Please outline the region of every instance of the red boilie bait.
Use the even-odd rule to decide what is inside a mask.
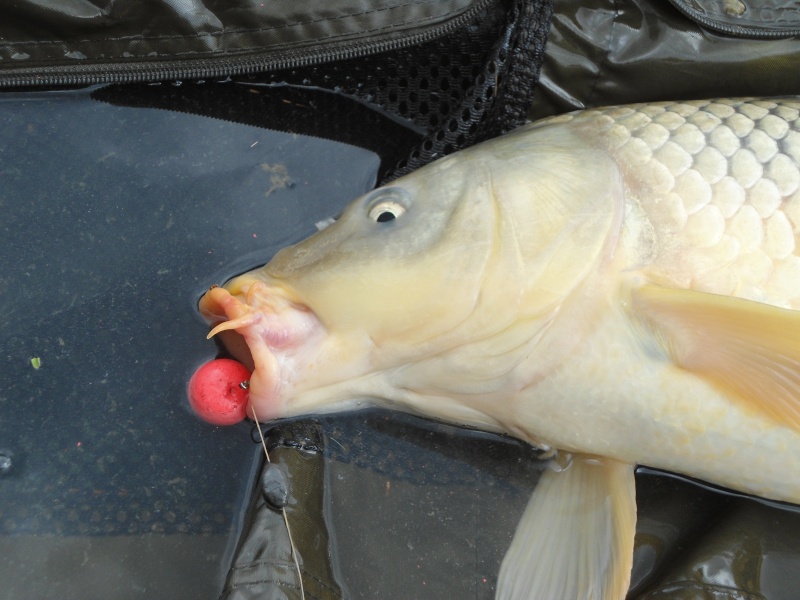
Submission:
[[[245,420],[249,395],[247,384],[251,375],[247,368],[237,361],[230,359],[214,359],[200,366],[191,377],[188,387],[189,402],[196,414],[204,420],[215,425],[232,425]]]

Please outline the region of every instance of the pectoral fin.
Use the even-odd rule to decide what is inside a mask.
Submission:
[[[631,291],[631,308],[638,318],[643,320],[677,365],[702,377],[720,389],[776,421],[800,431],[800,312],[742,299],[688,290],[666,288],[654,285],[646,285]]]
[[[496,600],[623,600],[630,584],[636,516],[634,466],[609,459],[574,455],[572,465],[560,472],[548,470],[542,476],[527,506],[501,567],[496,594]]]

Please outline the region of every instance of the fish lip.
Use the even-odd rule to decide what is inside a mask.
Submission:
[[[294,301],[291,295],[280,287],[266,283],[260,279],[243,275],[229,282],[223,287],[214,286],[202,297],[198,305],[199,311],[212,327],[208,337],[220,336],[222,343],[232,356],[244,364],[251,372],[248,415],[263,421],[285,416],[286,399],[293,385],[292,376],[308,351],[318,340],[322,329],[316,317],[309,308]]]

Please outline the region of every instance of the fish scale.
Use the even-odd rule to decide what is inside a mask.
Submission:
[[[792,99],[760,100],[723,100],[649,104],[588,110],[543,121],[539,124],[570,123],[592,142],[607,150],[620,165],[632,199],[647,198],[641,205],[661,249],[648,266],[647,273],[666,284],[760,301],[778,306],[800,308],[800,257],[797,252],[800,229],[800,147],[800,102]]]

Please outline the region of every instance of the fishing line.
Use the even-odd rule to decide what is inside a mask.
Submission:
[[[298,555],[293,539],[285,507],[281,507],[281,511],[289,540],[291,553],[297,573],[301,600],[305,600],[304,588],[301,569],[299,564]],[[259,434],[260,441],[264,452],[267,464],[271,464],[270,457],[266,445],[262,430],[254,409],[252,403],[248,403]]]

